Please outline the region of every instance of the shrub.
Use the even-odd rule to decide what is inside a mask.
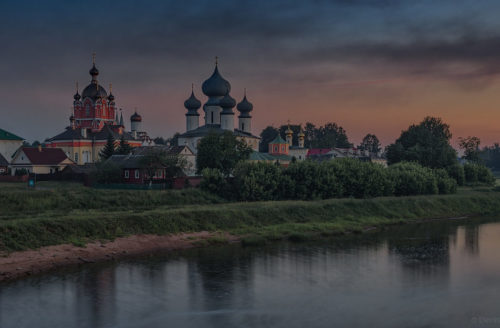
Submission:
[[[472,185],[483,184],[490,185],[494,185],[495,179],[490,169],[485,166],[481,164],[473,163],[467,163],[464,165],[465,179],[466,183]]]
[[[273,164],[240,162],[236,167],[234,173],[234,178],[233,183],[238,195],[238,199],[250,201],[265,200],[276,200],[280,198],[280,194],[279,189],[281,177],[281,168]]]
[[[228,183],[222,172],[220,170],[211,168],[205,168],[202,172],[203,179],[200,184],[200,188],[205,191],[215,194],[222,197],[227,197]]]
[[[111,162],[98,163],[97,169],[94,173],[95,179],[99,183],[107,184],[114,183],[118,183],[122,182],[122,170],[118,164]]]
[[[438,190],[440,194],[448,194],[455,193],[457,190],[457,182],[454,178],[450,177],[445,169],[437,169],[433,172],[437,182]]]
[[[394,194],[397,196],[418,195],[423,194],[437,194],[439,190],[438,188],[437,181],[431,169],[420,165],[418,163],[410,162],[400,162],[389,167],[388,170],[394,185]]]
[[[453,165],[446,167],[446,170],[449,176],[456,180],[456,181],[459,186],[463,186],[465,182],[465,179],[464,166],[458,163],[453,164]]]

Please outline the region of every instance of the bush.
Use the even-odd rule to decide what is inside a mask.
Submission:
[[[465,179],[464,166],[458,163],[453,164],[453,165],[446,167],[446,170],[449,176],[456,180],[456,181],[459,186],[463,186],[465,183]]]
[[[466,183],[472,185],[484,184],[492,186],[495,182],[495,178],[492,173],[490,169],[485,166],[481,164],[473,163],[467,163],[464,165],[465,179]]]
[[[205,191],[212,193],[225,198],[228,198],[228,192],[229,184],[221,171],[217,169],[205,168],[202,172],[203,179],[200,184],[200,188]]]
[[[119,165],[112,162],[106,162],[98,164],[97,169],[94,174],[96,179],[98,183],[108,184],[113,183],[118,183],[122,182],[122,170]]]
[[[399,196],[417,195],[426,194],[436,194],[439,192],[437,181],[431,169],[420,165],[418,163],[410,162],[400,162],[389,167],[388,170],[394,185],[394,195]]]
[[[455,193],[457,190],[457,182],[454,178],[450,177],[445,169],[438,169],[434,170],[434,175],[437,180],[437,184],[439,193],[442,194],[448,194]]]
[[[237,165],[235,169],[233,182],[235,187],[238,191],[238,198],[241,200],[253,201],[262,200],[276,200],[281,198],[279,189],[281,177],[281,168],[275,165],[263,163],[254,163],[242,162]]]

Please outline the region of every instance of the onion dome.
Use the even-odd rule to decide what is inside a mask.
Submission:
[[[230,110],[236,106],[236,102],[235,99],[230,96],[228,92],[219,102],[219,106],[221,106],[224,110],[228,109]]]
[[[253,109],[253,104],[247,100],[246,94],[246,90],[245,89],[245,94],[243,99],[237,106],[238,111],[241,113],[239,117],[251,117],[250,114],[250,113]]]
[[[105,89],[101,86],[96,83],[91,83],[83,90],[82,94],[82,98],[84,98],[88,97],[92,99],[101,98],[107,98],[107,93]]]
[[[113,102],[115,98],[113,94],[110,92],[108,98],[109,101],[112,102]]]
[[[99,73],[98,69],[96,68],[95,63],[94,63],[92,68],[89,71],[89,73],[92,77],[94,81],[95,79]]]
[[[74,100],[76,101],[79,101],[81,98],[80,94],[77,92],[76,93],[74,96]]]
[[[303,128],[301,128],[298,134],[298,137],[301,138],[305,137],[305,135],[302,129]]]
[[[253,109],[253,104],[247,100],[246,94],[243,99],[237,106],[238,111],[245,113],[251,112]]]
[[[287,134],[293,134],[293,132],[290,127],[290,125],[288,125],[288,127],[286,131],[285,130],[285,134],[289,135]]]
[[[231,89],[230,83],[221,76],[216,65],[215,69],[211,77],[205,81],[202,85],[202,90],[205,95],[209,97],[222,97],[229,93]]]
[[[140,122],[142,121],[142,117],[136,112],[134,112],[134,113],[130,118],[131,122]]]
[[[69,119],[69,120],[72,124],[75,120],[75,118],[73,114],[72,114]]]
[[[195,91],[192,91],[191,95],[184,103],[184,107],[190,111],[194,111],[198,110],[201,106],[201,102],[195,97],[194,92]]]

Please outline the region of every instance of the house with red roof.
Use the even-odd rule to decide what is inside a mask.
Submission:
[[[63,170],[68,165],[76,163],[68,158],[62,149],[58,148],[44,148],[40,147],[22,147],[14,154],[10,165],[12,174],[15,175],[15,172],[23,169],[30,173],[41,174],[52,174]]]

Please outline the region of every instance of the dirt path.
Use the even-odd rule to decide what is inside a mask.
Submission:
[[[0,257],[0,281],[4,281],[18,278],[69,265],[91,263],[122,258],[161,251],[178,250],[196,247],[200,241],[211,237],[216,234],[204,231],[195,233],[186,233],[175,235],[137,235],[115,239],[114,241],[106,242],[103,243],[99,242],[88,243],[85,247],[79,247],[69,244],[44,247],[37,250],[32,250],[16,252],[12,253],[5,257]],[[230,235],[226,235],[227,239],[231,242],[238,241],[236,237]]]

